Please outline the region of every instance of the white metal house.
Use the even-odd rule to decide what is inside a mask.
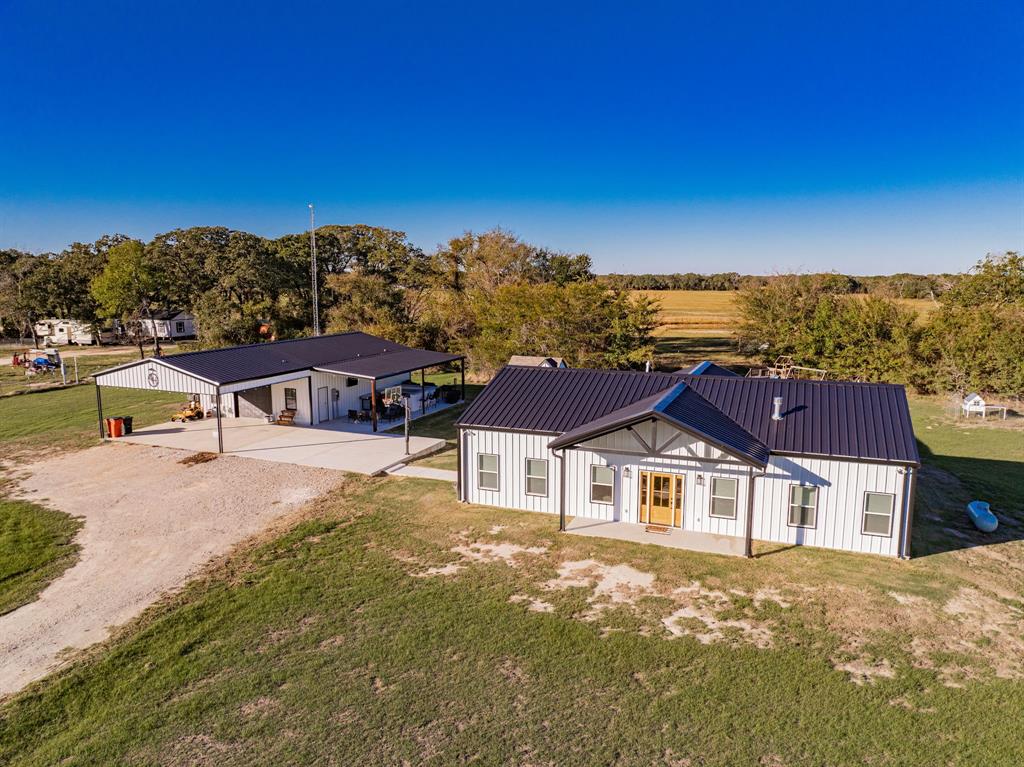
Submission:
[[[843,382],[746,378],[730,375],[510,367],[503,368],[459,419],[459,498],[472,503],[558,514],[564,531],[568,517],[619,523],[659,544],[669,537],[717,536],[733,545],[729,551],[750,555],[752,539],[909,558],[915,477],[920,464],[904,389],[894,385]]]
[[[103,437],[102,389],[112,387],[183,393],[199,397],[204,408],[216,412],[219,448],[223,451],[220,417],[276,418],[287,411],[288,423],[300,426],[315,426],[363,413],[376,432],[381,391],[407,381],[413,371],[421,371],[420,384],[410,398],[414,414],[425,412],[429,387],[421,373],[427,368],[463,360],[462,356],[412,348],[358,331],[322,336],[262,343],[148,358],[111,368],[95,375],[100,432]],[[461,393],[464,398],[464,370]]]

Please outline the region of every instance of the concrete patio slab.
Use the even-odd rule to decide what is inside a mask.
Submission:
[[[243,457],[365,474],[378,474],[395,465],[443,449],[445,440],[416,436],[410,437],[410,455],[405,453],[405,440],[401,435],[347,430],[334,421],[329,428],[274,425],[254,418],[226,418],[222,421],[225,453]],[[169,422],[139,429],[117,441],[194,451],[217,452],[216,420],[206,419],[182,424]]]
[[[577,517],[567,521],[567,532],[576,535],[608,538],[700,552],[736,556],[744,556],[744,540],[741,538],[674,529],[667,533],[659,533],[647,532],[645,525],[622,522],[611,522]]]

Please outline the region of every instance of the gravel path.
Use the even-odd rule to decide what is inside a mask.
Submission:
[[[227,456],[189,467],[179,462],[188,452],[137,445],[113,444],[57,456],[19,469],[21,496],[85,519],[76,541],[81,547],[79,561],[45,589],[38,600],[0,617],[0,698],[40,678],[60,664],[64,648],[84,648],[109,636],[109,629],[135,617],[167,591],[179,586],[213,557],[229,550],[233,545],[265,528],[271,522],[341,483],[343,475],[335,471]]]

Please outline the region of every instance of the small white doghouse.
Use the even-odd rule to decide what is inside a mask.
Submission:
[[[988,404],[979,393],[969,393],[963,400],[961,404],[961,409],[962,413],[966,418],[973,414],[977,414],[983,418],[991,413],[1000,415],[1005,421],[1007,414],[1007,407],[1000,405]]]

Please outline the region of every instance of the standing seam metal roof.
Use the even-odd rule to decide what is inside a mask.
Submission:
[[[629,425],[656,418],[666,421],[705,440],[750,463],[763,467],[767,461],[769,452],[766,446],[717,409],[683,381],[677,381],[674,386],[626,406],[567,432],[552,441],[548,446],[554,449],[574,445]]]
[[[463,413],[458,426],[516,430],[561,435],[684,381],[706,401],[774,453],[846,458],[915,464],[920,462],[904,388],[900,385],[787,379],[775,379],[602,370],[505,367]],[[777,423],[770,418],[774,396],[783,397],[785,418]]]
[[[239,346],[169,355],[160,358],[163,363],[183,372],[221,385],[318,368],[360,377],[385,377],[460,359],[462,355],[453,355],[412,348],[358,331],[344,333]],[[146,362],[140,361],[110,369],[115,370]]]

